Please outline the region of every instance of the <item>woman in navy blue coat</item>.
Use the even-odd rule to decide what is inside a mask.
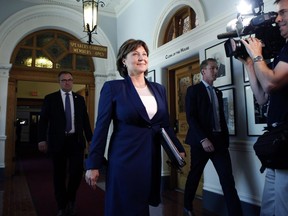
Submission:
[[[92,188],[96,188],[96,183],[99,176],[99,170],[103,166],[104,156],[108,132],[111,121],[113,122],[113,132],[110,140],[108,152],[108,160],[106,180],[105,211],[105,216],[145,216],[149,215],[149,205],[155,206],[159,205],[160,201],[161,160],[161,128],[165,128],[174,142],[183,158],[185,155],[184,148],[177,139],[173,131],[169,126],[169,116],[165,88],[161,85],[157,83],[148,81],[144,76],[147,75],[149,50],[145,42],[138,40],[130,39],[121,46],[117,58],[117,68],[120,74],[125,79],[119,80],[107,81],[102,88],[99,101],[98,116],[88,157],[86,161],[86,181]]]

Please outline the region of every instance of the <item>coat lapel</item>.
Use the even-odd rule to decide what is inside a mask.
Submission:
[[[209,95],[207,91],[207,88],[203,82],[201,82],[201,91],[202,91],[204,95],[202,96],[206,97],[207,104],[210,105],[210,99]]]
[[[77,103],[78,99],[78,96],[73,92],[72,92],[74,107],[74,113],[77,113],[78,109],[78,101]]]
[[[127,86],[126,88],[129,88],[127,89],[127,93],[128,93],[132,103],[139,114],[145,121],[150,122],[150,120],[147,113],[146,109],[141,100],[141,99],[138,94],[132,82],[130,77],[129,76],[125,78],[125,79]]]
[[[59,104],[59,108],[61,111],[61,113],[62,111],[64,115],[65,112],[64,107],[62,99],[61,90],[59,90],[57,96],[57,103],[55,104]]]

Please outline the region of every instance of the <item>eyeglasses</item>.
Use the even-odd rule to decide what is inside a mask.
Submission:
[[[59,80],[64,83],[65,82],[73,82],[73,79],[61,79],[63,80]]]

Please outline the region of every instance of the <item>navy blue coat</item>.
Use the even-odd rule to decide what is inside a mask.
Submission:
[[[99,103],[99,107],[97,120],[88,157],[86,161],[86,169],[100,169],[103,164],[103,159],[110,122],[113,121],[113,132],[109,143],[107,177],[106,175],[105,216],[128,216],[143,215],[143,212],[149,204],[156,206],[160,203],[161,156],[161,138],[160,131],[161,127],[165,128],[175,143],[180,152],[184,152],[184,148],[177,139],[173,131],[169,126],[169,117],[165,89],[161,84],[146,81],[148,87],[152,92],[157,102],[157,113],[150,121],[145,108],[129,76],[123,80],[115,80],[106,82],[102,88]]]

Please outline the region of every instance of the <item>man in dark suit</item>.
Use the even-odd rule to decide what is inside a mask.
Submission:
[[[228,210],[228,214],[231,216],[235,216],[242,215],[241,205],[235,186],[234,178],[232,172],[232,168],[230,156],[228,148],[229,146],[229,135],[227,126],[224,115],[222,92],[218,89],[213,87],[213,83],[216,79],[218,70],[217,62],[214,58],[209,58],[201,63],[200,67],[203,80],[198,84],[188,87],[186,97],[186,116],[189,127],[185,142],[190,145],[191,155],[191,169],[188,175],[185,188],[184,199],[184,215],[195,215],[193,212],[193,205],[192,203],[203,171],[209,159],[211,160],[217,172],[224,195]]]
[[[63,71],[59,73],[58,77],[61,89],[58,91],[50,94],[45,97],[40,116],[39,127],[38,147],[41,152],[47,152],[51,154],[53,163],[54,192],[58,207],[58,215],[75,215],[75,203],[76,193],[81,181],[83,174],[83,170],[84,150],[86,146],[85,138],[89,143],[93,137],[86,106],[84,99],[81,95],[72,92],[73,82],[73,78],[70,72]],[[69,167],[67,168],[67,163]]]

